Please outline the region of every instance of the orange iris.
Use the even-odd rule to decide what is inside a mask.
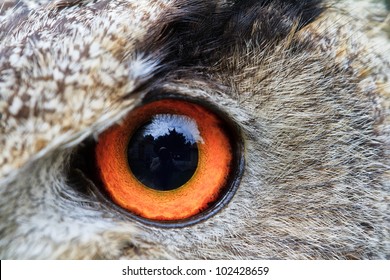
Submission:
[[[99,175],[104,186],[114,202],[123,208],[143,218],[160,221],[173,221],[189,218],[207,209],[218,200],[227,183],[233,160],[231,144],[219,118],[210,111],[197,104],[175,99],[165,99],[146,104],[132,111],[120,125],[115,125],[103,133],[99,138],[95,152]],[[167,114],[183,116],[192,120],[196,125],[202,140],[196,143],[198,154],[197,166],[193,174],[186,182],[174,189],[168,190],[159,190],[152,188],[139,180],[130,167],[128,155],[129,144],[139,128],[149,122],[153,117],[160,114]]]

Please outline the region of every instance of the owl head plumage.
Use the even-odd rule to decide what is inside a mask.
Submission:
[[[327,1],[263,0],[213,1],[155,0],[151,1],[63,0],[11,1],[0,2],[0,257],[5,258],[47,258],[216,259],[256,258],[289,259],[369,259],[390,257],[389,117],[389,38],[388,11],[380,1]],[[148,211],[159,210],[152,217],[145,212],[142,205],[125,207],[139,195],[127,190],[126,200],[113,193],[122,185],[126,193],[127,185],[118,179],[107,187],[118,170],[116,157],[141,159],[140,153],[151,155],[141,177],[149,177],[157,167],[159,152],[182,169],[195,154],[195,170],[172,190],[152,190],[150,180],[133,176],[139,187],[170,204],[173,198],[164,196],[185,191],[197,198],[218,183],[222,187],[191,214],[175,217],[180,210],[168,215],[160,204],[151,200]],[[171,134],[182,134],[185,150],[175,149],[176,143],[166,144],[162,127]],[[196,204],[192,196],[180,201],[179,206]],[[152,138],[156,141],[154,150],[148,146]],[[136,173],[129,165],[123,172]],[[126,141],[117,138],[124,134],[129,135]],[[130,139],[142,139],[132,146]],[[198,190],[189,189],[196,181]],[[126,148],[117,152],[118,145]]]

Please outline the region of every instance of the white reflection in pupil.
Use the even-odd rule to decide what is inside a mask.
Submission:
[[[128,146],[128,160],[130,169],[136,178],[146,186],[158,190],[172,190],[178,188],[190,180],[196,169],[198,162],[198,148],[197,144],[204,143],[195,121],[187,116],[168,114],[157,114],[150,121],[139,128],[132,137]]]
[[[144,136],[149,135],[153,136],[155,138],[169,134],[170,132],[174,130],[178,133],[183,135],[186,141],[192,144],[197,143],[203,143],[203,140],[198,129],[197,125],[195,121],[189,117],[183,115],[163,114],[158,114],[153,117],[150,125],[148,125],[144,132]]]

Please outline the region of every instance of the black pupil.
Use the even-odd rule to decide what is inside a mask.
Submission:
[[[139,128],[132,137],[128,146],[128,162],[131,170],[135,177],[147,187],[157,190],[165,191],[179,188],[192,178],[198,164],[198,143],[202,141],[195,122],[188,117],[180,115],[164,114],[159,115],[155,115],[153,119]]]

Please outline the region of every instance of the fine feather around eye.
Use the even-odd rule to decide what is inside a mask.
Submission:
[[[187,220],[199,215],[205,211],[210,211],[226,199],[227,192],[231,196],[237,177],[240,158],[237,146],[228,125],[218,116],[211,111],[198,104],[186,101],[174,99],[165,99],[148,103],[130,112],[122,124],[113,126],[100,136],[95,149],[97,172],[104,190],[115,204],[132,214],[148,220],[164,222],[173,222]]]

